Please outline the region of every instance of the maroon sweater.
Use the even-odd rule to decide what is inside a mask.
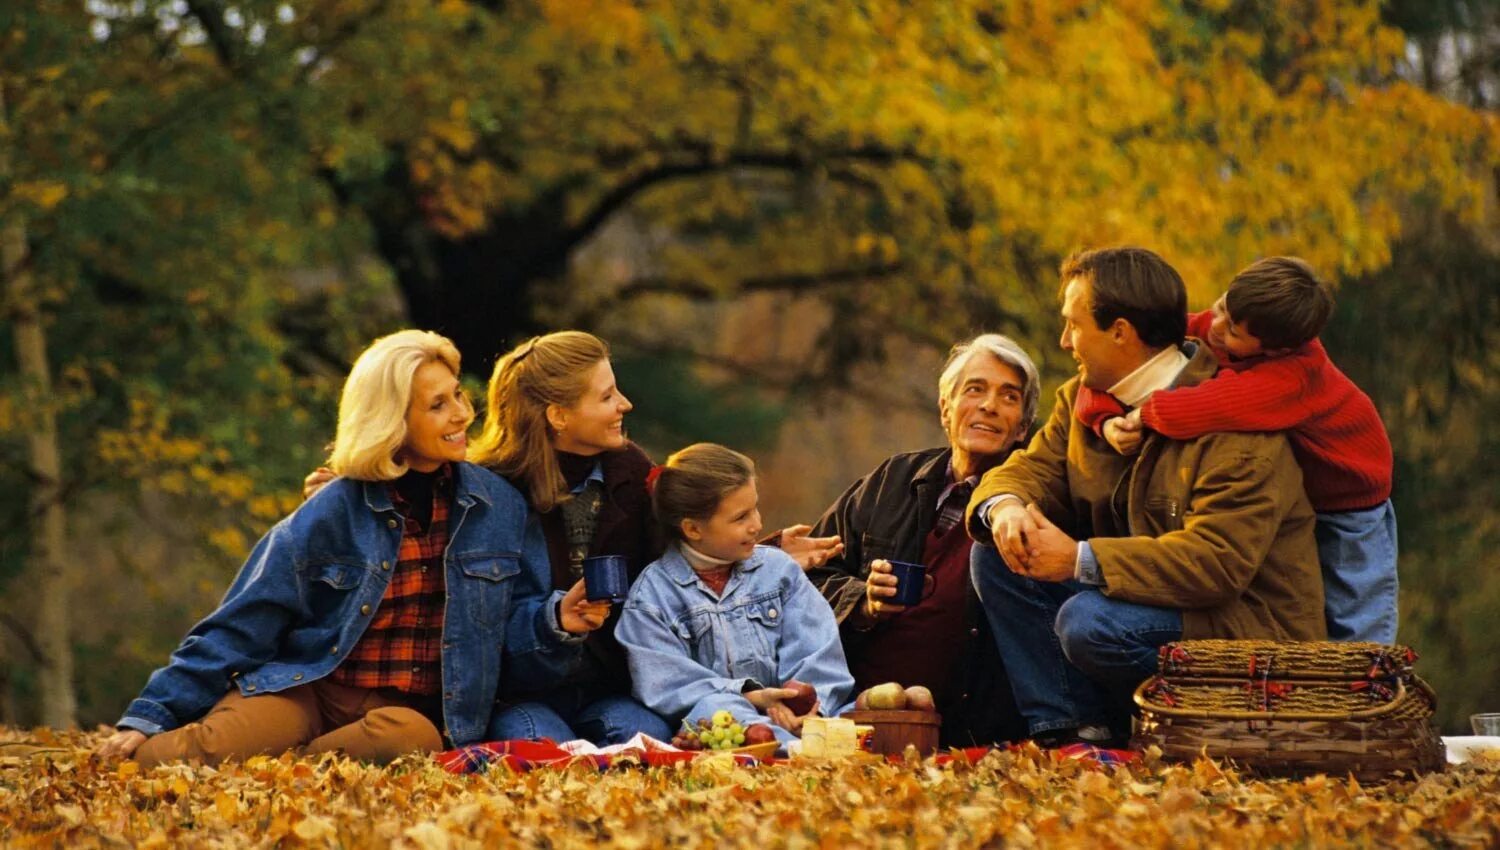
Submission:
[[[936,583],[931,596],[892,618],[870,634],[860,653],[850,656],[850,666],[858,691],[890,680],[907,686],[922,685],[934,692],[940,706],[949,705],[957,694],[950,694],[955,666],[967,650],[969,627],[964,618],[955,614],[963,610],[969,596],[971,540],[962,522],[957,522],[943,535],[931,530],[925,538],[921,560]]]

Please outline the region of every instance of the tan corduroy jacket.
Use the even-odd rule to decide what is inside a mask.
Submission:
[[[1074,419],[1078,377],[1061,386],[1052,416],[1027,447],[984,476],[969,503],[968,528],[981,543],[994,545],[973,511],[991,497],[1008,493],[1037,504],[1050,519],[1076,539],[1088,541],[1099,564],[1107,597],[1183,611],[1184,638],[1259,638],[1305,640],[1326,638],[1323,588],[1313,531],[1314,517],[1286,437],[1278,433],[1218,433],[1187,440],[1172,440],[1148,431],[1135,458],[1119,456],[1108,443]],[[1194,385],[1214,375],[1217,364],[1207,346],[1191,341],[1183,349],[1192,356],[1176,385]]]

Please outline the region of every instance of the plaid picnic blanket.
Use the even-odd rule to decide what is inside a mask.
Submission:
[[[619,761],[623,764],[661,766],[689,761],[709,754],[700,751],[694,752],[681,751],[647,737],[644,742],[634,741],[601,750],[585,742],[570,742],[560,745],[549,739],[501,741],[465,746],[437,754],[436,759],[447,772],[458,774],[477,772],[498,766],[517,771],[527,771],[538,768],[557,768],[579,763],[592,765],[602,771]],[[1083,744],[1073,744],[1056,751],[1066,758],[1091,761],[1102,766],[1132,763],[1139,759],[1139,754],[1129,750],[1105,749]],[[976,747],[935,754],[934,761],[940,766],[956,760],[977,761],[993,748]],[[783,763],[784,759],[760,759],[742,754],[734,754],[735,760],[744,765]]]

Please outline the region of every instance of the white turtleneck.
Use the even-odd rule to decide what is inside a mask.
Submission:
[[[1189,362],[1189,358],[1177,346],[1173,345],[1165,348],[1111,387],[1107,392],[1129,408],[1136,408],[1145,402],[1153,392],[1170,387],[1183,369]]]

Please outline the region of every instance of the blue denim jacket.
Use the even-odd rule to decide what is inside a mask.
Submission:
[[[766,721],[740,694],[749,680],[769,688],[796,679],[814,686],[826,717],[848,710],[854,689],[832,610],[792,558],[777,548],[757,545],[751,557],[736,565],[722,594],[717,596],[700,581],[678,547],[673,546],[640,575],[627,598],[615,634],[628,653],[635,697],[674,724],[685,718],[692,722],[725,708],[742,724]],[[785,741],[791,734],[776,727],[777,735]]]
[[[164,668],[157,669],[117,725],[153,734],[200,719],[235,683],[245,696],[278,692],[315,681],[332,672],[359,640],[386,591],[395,566],[404,525],[391,502],[386,484],[341,478],[331,482],[259,540],[217,609],[193,627]],[[441,661],[444,734],[457,745],[481,738],[494,706],[504,651],[525,653],[576,639],[559,630],[549,595],[516,596],[517,586],[551,575],[545,543],[523,497],[502,478],[477,466],[458,462],[445,555],[445,612]]]

